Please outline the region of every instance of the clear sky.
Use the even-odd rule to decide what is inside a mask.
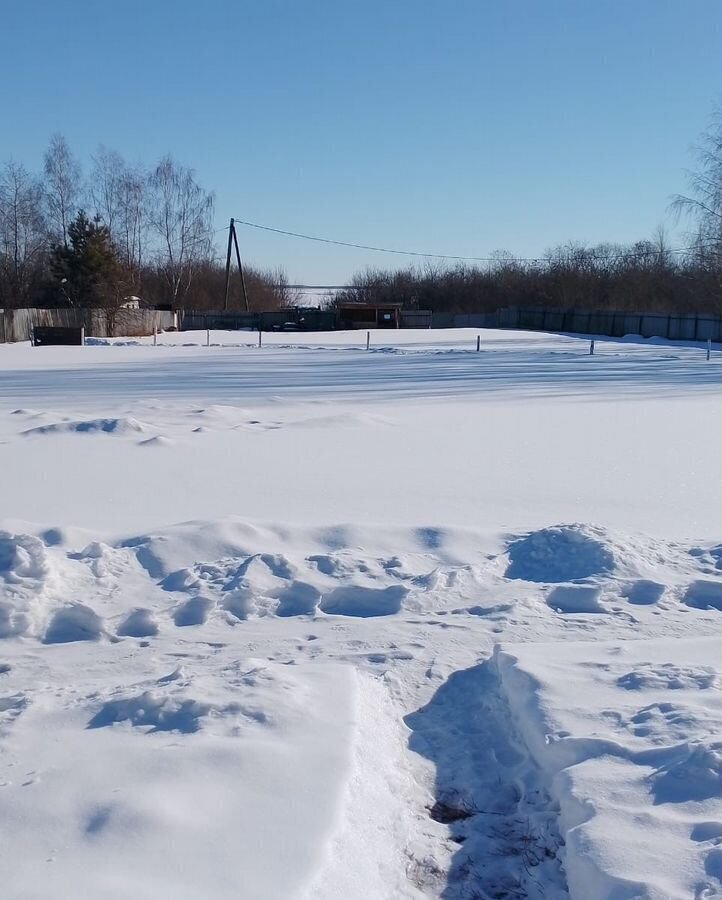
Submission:
[[[50,135],[61,131],[84,162],[100,142],[116,149],[131,161],[151,162],[167,151],[195,169],[202,184],[216,193],[218,226],[233,216],[282,228],[368,244],[481,257],[503,247],[516,255],[534,256],[563,241],[628,241],[651,235],[659,223],[673,226],[666,212],[670,195],[684,188],[684,168],[692,164],[691,148],[722,95],[722,3],[718,0],[351,0],[253,0],[93,0],[5,0],[0,23],[0,160],[11,157],[37,170]],[[398,265],[404,258],[302,242],[241,228],[239,236],[246,259],[262,266],[283,265],[293,281],[339,283],[364,264]]]

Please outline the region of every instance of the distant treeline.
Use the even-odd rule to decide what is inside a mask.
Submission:
[[[590,247],[572,243],[548,251],[541,260],[519,260],[502,252],[485,264],[436,265],[390,271],[370,268],[354,277],[351,290],[338,292],[334,301],[400,302],[407,308],[459,313],[486,312],[510,306],[676,313],[722,313],[722,111],[717,111],[697,147],[697,167],[688,174],[689,191],[672,199],[672,212],[686,219],[691,228],[682,247],[670,246],[661,228],[654,240],[643,240],[631,245],[605,244]]]
[[[370,303],[399,302],[407,308],[459,313],[488,312],[508,306],[542,306],[546,308],[678,313],[722,313],[722,110],[717,110],[696,148],[697,167],[688,173],[689,191],[674,198],[670,210],[691,225],[683,246],[670,246],[661,228],[654,240],[643,240],[631,245],[603,244],[593,247],[570,243],[547,252],[542,259],[520,260],[499,252],[490,262],[479,265],[438,265],[394,270],[369,269],[354,276],[351,289],[337,293],[335,303],[362,300]]]
[[[643,241],[630,246],[604,245],[594,247],[564,246],[549,252],[543,260],[518,261],[500,254],[494,262],[483,266],[464,264],[447,267],[436,265],[396,270],[367,269],[353,277],[353,289],[337,292],[335,303],[358,301],[373,303],[401,302],[405,308],[461,313],[488,312],[507,306],[531,306],[599,310],[722,313],[722,282],[719,251],[702,241],[693,249],[684,253],[673,253],[661,235],[655,242]]]
[[[33,173],[12,160],[0,165],[0,308],[89,306],[118,307],[130,297],[140,297],[145,304],[217,309],[224,299],[224,257],[219,258],[214,221],[214,196],[199,185],[193,172],[167,155],[154,166],[130,165],[117,152],[101,147],[92,159],[91,170],[85,174],[62,136],[54,136],[45,154],[42,173]],[[250,266],[245,274],[251,309],[272,309],[292,303],[296,297],[283,286],[287,282],[282,271],[264,272]],[[229,306],[241,306],[240,278],[236,272],[232,280]]]
[[[130,297],[139,297],[147,305],[194,309],[218,309],[224,302],[225,231],[214,226],[214,196],[197,183],[194,172],[167,155],[154,166],[130,165],[117,152],[101,147],[93,157],[90,171],[84,174],[63,137],[56,134],[45,153],[42,172],[34,175],[14,161],[0,165],[0,308],[86,306],[118,308]],[[689,175],[689,194],[674,198],[674,212],[687,216],[692,228],[683,248],[670,246],[661,229],[656,238],[629,245],[605,244],[589,247],[571,243],[551,250],[538,260],[520,260],[501,252],[488,264],[428,265],[397,270],[367,269],[353,277],[351,288],[337,293],[331,302],[398,302],[411,309],[429,309],[439,312],[485,312],[508,306],[536,306],[600,310],[720,313],[722,309],[722,120],[718,115],[698,146],[698,167]],[[267,272],[248,266],[245,275],[250,310],[270,310],[300,303],[281,269]],[[243,308],[240,276],[233,272],[228,307]]]

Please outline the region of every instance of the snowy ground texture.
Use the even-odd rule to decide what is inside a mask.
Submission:
[[[518,900],[709,900],[722,897],[722,532],[720,351],[633,338],[596,341],[564,336],[485,330],[477,354],[475,330],[374,333],[367,353],[364,334],[269,335],[211,332],[161,335],[157,341],[99,341],[82,349],[0,345],[0,451],[3,475],[0,565],[0,895],[5,900],[368,900]]]

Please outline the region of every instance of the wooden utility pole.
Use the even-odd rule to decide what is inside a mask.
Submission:
[[[249,304],[244,274],[237,237],[233,216],[230,220],[226,261],[224,310],[228,310],[230,283],[230,272],[232,248],[235,247],[235,253],[238,265],[241,282],[245,311],[249,312]]]
[[[232,217],[230,220],[225,273],[225,284],[224,311],[228,310],[229,293],[230,283],[230,269],[232,246],[232,236],[234,232],[234,220]]]
[[[242,291],[244,301],[245,311],[249,313],[249,305],[243,268],[239,248],[235,227],[233,224],[231,230],[232,232],[236,255],[240,275]]]

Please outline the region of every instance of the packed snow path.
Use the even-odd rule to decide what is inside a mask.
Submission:
[[[394,334],[405,345],[367,353],[350,346],[359,335],[311,335],[308,348],[135,345],[62,348],[0,347],[0,447],[6,473],[0,555],[0,809],[4,897],[32,900],[49,897],[128,898],[472,898],[706,900],[722,895],[722,766],[719,639],[722,610],[720,368],[697,347],[607,341],[589,358],[587,341],[557,336],[486,332],[484,353],[472,350],[475,332]],[[230,344],[245,336],[214,333],[211,343]]]

